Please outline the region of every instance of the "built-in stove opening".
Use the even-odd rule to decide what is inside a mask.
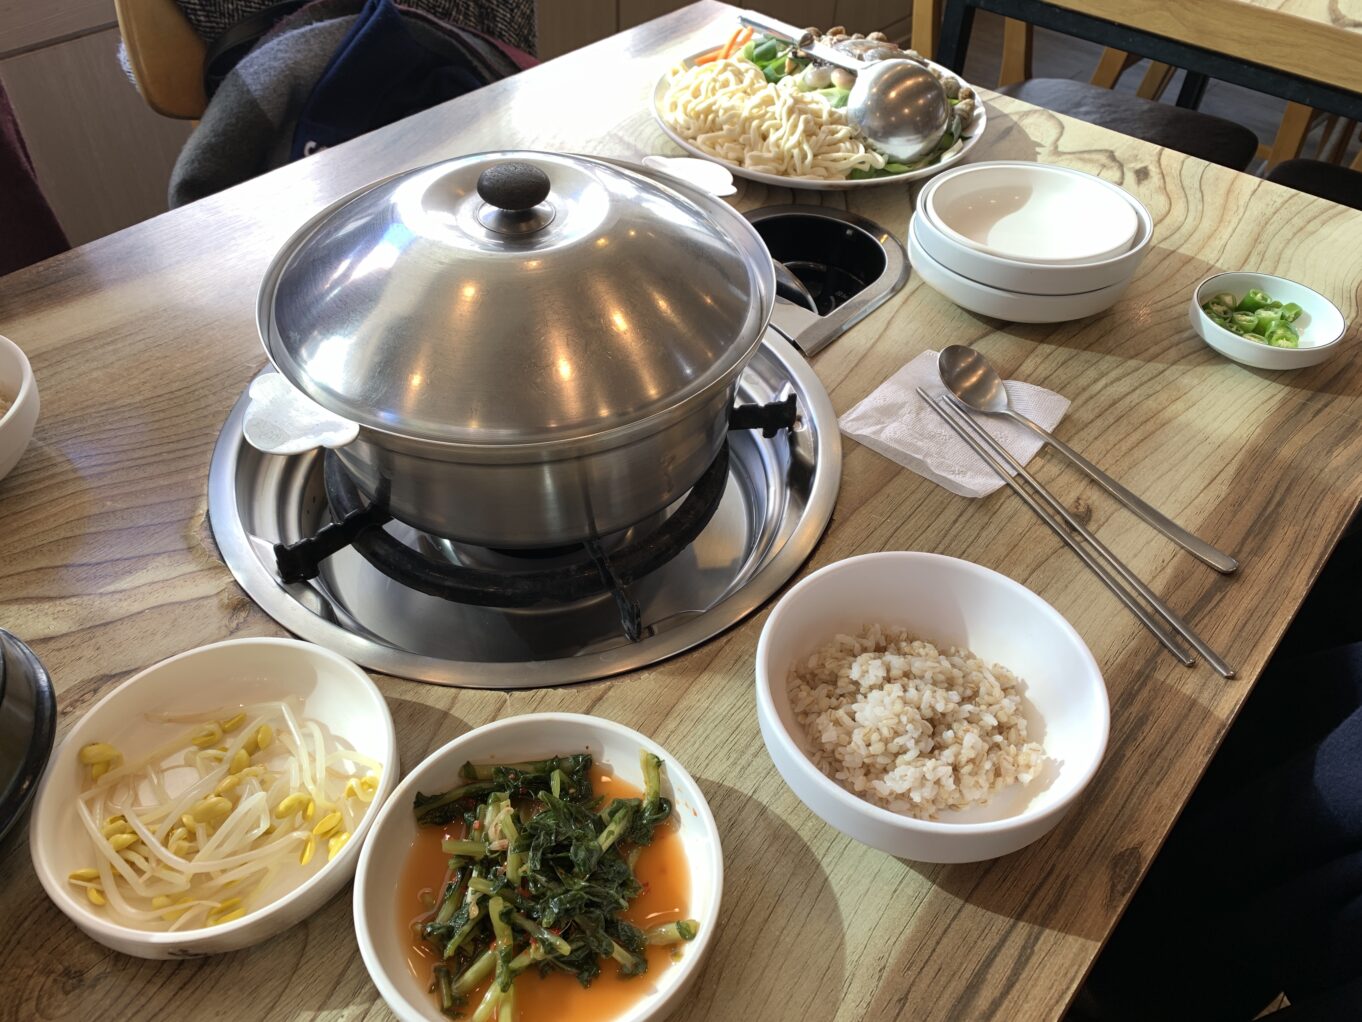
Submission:
[[[902,244],[881,225],[851,212],[828,207],[801,205],[782,205],[755,209],[744,214],[765,242],[771,254],[808,291],[816,311],[809,309],[800,295],[790,293],[797,281],[788,281],[779,289],[772,315],[770,325],[809,358],[888,299],[907,282],[909,266]]]
[[[865,290],[884,273],[887,263],[884,247],[874,236],[860,226],[804,212],[773,215],[755,222],[754,226],[766,243],[772,257],[782,262],[805,286],[814,300],[820,315],[828,314]]]

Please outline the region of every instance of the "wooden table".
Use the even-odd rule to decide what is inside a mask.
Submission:
[[[983,156],[1064,163],[1102,175],[1136,193],[1156,218],[1156,246],[1124,301],[1103,317],[1064,326],[1018,326],[980,319],[953,306],[916,280],[816,359],[839,413],[854,404],[923,348],[974,343],[1009,376],[1051,387],[1073,399],[1061,435],[1194,531],[1241,558],[1242,573],[1223,579],[1137,523],[1047,455],[1032,466],[1123,557],[1241,670],[1237,681],[1179,666],[1005,490],[978,502],[959,498],[851,442],[833,524],[806,570],[864,551],[915,548],[968,558],[1009,574],[1055,604],[1092,646],[1112,695],[1112,734],[1107,760],[1087,792],[1055,832],[1002,861],[943,867],[902,861],[853,843],[808,813],[777,776],[759,740],[752,693],[752,657],[764,613],[686,655],[621,678],[560,689],[513,693],[455,690],[380,677],[399,728],[401,761],[410,766],[455,735],[501,716],[539,710],[591,711],[654,735],[697,775],[722,829],[727,873],[719,940],[682,1017],[695,1020],[1055,1019],[1071,997],[1356,506],[1362,489],[1362,375],[1355,327],[1332,362],[1288,375],[1251,371],[1220,358],[1188,331],[1185,311],[1192,285],[1212,270],[1252,266],[1313,284],[1355,320],[1362,300],[1362,215],[1022,104],[992,99]],[[317,208],[374,178],[454,154],[515,145],[626,156],[667,149],[646,102],[667,62],[726,34],[729,8],[708,1],[0,281],[0,328],[31,354],[45,405],[34,446],[0,489],[0,621],[34,646],[59,685],[63,725],[128,674],[185,648],[229,637],[280,633],[237,586],[216,555],[205,515],[209,453],[229,408],[264,360],[253,322],[256,287],[273,252]],[[119,956],[84,938],[49,902],[34,879],[23,826],[0,849],[0,1019],[388,1019],[357,955],[347,896],[312,921],[250,951],[194,962],[148,963]],[[792,201],[846,204],[902,235],[910,212],[910,189],[898,185],[849,193],[802,193],[746,186],[736,199],[743,208]],[[580,93],[608,68],[611,86]]]
[[[1196,106],[1209,78],[1222,80],[1356,120],[1362,119],[1362,0],[1185,0],[1176,4],[1158,0],[933,0],[931,8],[941,12],[940,35],[926,35],[940,62],[957,70],[962,69],[975,9],[982,9],[1187,70],[1188,75],[1177,101],[1183,105]],[[924,10],[913,22],[925,24],[930,15]]]

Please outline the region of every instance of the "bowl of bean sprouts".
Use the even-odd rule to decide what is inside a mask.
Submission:
[[[35,870],[49,897],[86,935],[115,950],[143,958],[193,957],[251,946],[313,915],[349,882],[376,811],[396,785],[399,770],[393,721],[381,693],[362,669],[334,652],[292,638],[237,639],[193,649],[145,669],[113,689],[79,719],[55,753],[38,793],[30,831],[30,851]]]

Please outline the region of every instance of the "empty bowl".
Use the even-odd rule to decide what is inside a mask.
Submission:
[[[1131,281],[1127,278],[1107,287],[1079,294],[1047,295],[1026,294],[988,286],[950,270],[927,254],[918,238],[918,219],[916,215],[910,223],[908,251],[911,265],[925,283],[959,306],[975,313],[1013,322],[1034,323],[1058,323],[1094,315],[1106,310],[1121,298]]]
[[[1306,286],[1282,277],[1244,271],[1219,273],[1205,278],[1195,288],[1189,308],[1189,319],[1194,330],[1213,349],[1230,359],[1255,368],[1277,370],[1304,368],[1324,361],[1340,348],[1346,325],[1341,311],[1324,296]],[[1293,324],[1299,335],[1299,348],[1281,348],[1246,339],[1218,325],[1205,312],[1202,305],[1218,292],[1231,292],[1240,300],[1246,292],[1255,288],[1284,303],[1293,302],[1304,310]]]
[[[850,837],[891,854],[925,862],[967,862],[999,857],[1033,842],[1055,826],[1095,774],[1105,750],[1109,726],[1108,697],[1100,670],[1082,638],[1052,606],[1015,580],[968,561],[923,552],[881,552],[840,560],[811,574],[788,591],[773,608],[761,632],[755,663],[758,722],[769,754],[786,783],[812,812]],[[1029,783],[1016,782],[994,793],[986,804],[943,811],[934,819],[918,819],[871,804],[824,774],[809,757],[807,738],[792,709],[789,692],[791,670],[840,634],[857,634],[869,623],[906,629],[911,636],[931,642],[944,653],[947,646],[968,648],[988,665],[1003,664],[1022,680],[1023,712],[1028,725],[1028,740],[1041,743],[1046,764]]]
[[[966,247],[1009,259],[1035,264],[1069,264],[1102,261],[1126,252],[1134,243],[1141,223],[1124,190],[1089,174],[1066,167],[1017,161],[971,164],[936,176],[919,196],[919,207],[949,238]]]
[[[253,945],[310,917],[346,886],[354,873],[364,839],[400,773],[393,722],[384,698],[365,672],[347,659],[319,646],[286,638],[245,638],[196,648],[154,665],[115,687],[76,722],[53,756],[37,795],[29,836],[30,854],[39,880],[54,904],[91,938],[119,952],[149,959],[183,958],[232,951]],[[96,855],[75,808],[85,774],[77,752],[90,742],[111,741],[130,761],[183,735],[188,725],[148,719],[152,713],[188,714],[292,697],[302,700],[302,714],[316,721],[351,747],[383,764],[377,790],[350,838],[331,859],[303,879],[281,872],[260,896],[260,905],[239,918],[215,925],[172,931],[136,927],[91,904],[81,890],[67,881],[73,871],[93,865]]]
[[[1050,265],[1027,263],[1001,257],[956,242],[930,219],[919,212],[914,217],[918,240],[925,253],[946,268],[977,282],[1000,289],[1034,295],[1060,295],[1084,293],[1116,285],[1133,277],[1151,246],[1153,231],[1152,218],[1147,209],[1132,196],[1126,195],[1139,221],[1139,228],[1131,247],[1121,254],[1091,263],[1064,265]]]
[[[36,382],[29,363],[23,352],[8,338],[0,335],[0,479],[4,478],[15,466],[26,449],[32,437],[39,412],[39,397]]]
[[[639,975],[640,997],[626,1008],[600,1016],[618,1022],[635,1022],[664,1017],[676,1009],[699,972],[702,961],[715,940],[723,882],[723,861],[718,829],[700,787],[677,760],[651,739],[622,725],[600,717],[558,713],[541,713],[510,717],[473,729],[432,753],[411,771],[380,813],[360,860],[353,897],[355,927],[362,959],[382,997],[402,1022],[443,1022],[439,1004],[431,992],[428,971],[420,976],[408,960],[410,906],[399,905],[399,883],[420,828],[412,807],[416,792],[436,793],[467,782],[458,773],[464,762],[512,763],[586,751],[619,778],[639,788],[643,786],[639,752],[644,749],[663,759],[662,790],[671,799],[689,876],[689,916],[700,923],[694,940],[677,946],[675,962],[662,973]],[[564,1004],[562,1014],[587,1017]],[[539,978],[531,973],[516,982],[535,982]],[[438,885],[442,877],[435,875],[430,883]]]

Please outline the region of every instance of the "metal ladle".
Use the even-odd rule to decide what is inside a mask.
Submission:
[[[938,356],[938,371],[943,384],[963,404],[980,413],[1005,415],[1029,429],[1065,456],[1102,488],[1148,524],[1219,572],[1232,574],[1239,566],[1235,559],[1195,536],[1144,501],[1059,439],[1011,406],[1002,378],[982,354],[968,346],[952,345],[941,350]]]
[[[793,45],[817,60],[854,72],[857,77],[846,104],[847,117],[876,150],[898,162],[907,163],[926,155],[939,143],[949,124],[950,106],[941,83],[921,64],[905,57],[866,63],[815,39],[810,33],[755,11],[747,10],[740,13],[741,24]]]

